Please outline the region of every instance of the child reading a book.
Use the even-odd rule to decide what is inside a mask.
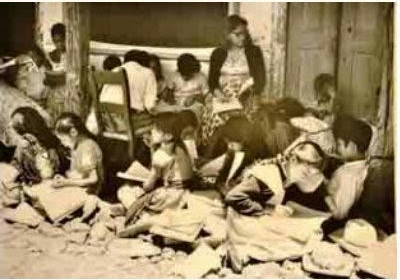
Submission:
[[[208,92],[208,87],[207,80],[205,76],[201,71],[200,63],[194,55],[186,53],[179,56],[177,62],[177,71],[173,75],[169,86],[173,91],[176,104],[185,107],[189,107],[193,105],[196,101],[202,103],[204,99],[204,97]]]
[[[84,188],[89,196],[83,210],[84,213],[82,219],[87,218],[96,207],[97,201],[97,197],[101,189],[103,181],[103,173],[102,152],[98,144],[94,141],[79,117],[77,115],[70,113],[63,113],[56,122],[55,127],[55,131],[56,135],[64,146],[68,147],[71,151],[71,164],[70,168],[67,172],[65,177],[58,175],[57,174],[52,184],[53,188],[72,187],[77,187]]]
[[[181,131],[177,125],[178,115],[173,113],[161,113],[156,118],[154,127],[152,130],[152,160],[151,169],[143,183],[143,187],[125,185],[118,190],[117,196],[123,205],[128,208],[142,195],[148,193],[152,193],[152,197],[146,208],[151,211],[156,212],[161,212],[165,209],[179,207],[182,198],[185,192],[185,188],[192,178],[193,174],[192,163],[186,148],[180,136]]]

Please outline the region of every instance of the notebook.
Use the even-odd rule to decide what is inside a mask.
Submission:
[[[117,177],[128,180],[136,181],[140,182],[144,182],[148,179],[150,175],[150,171],[139,162],[138,161],[134,161],[128,169],[124,172],[119,172],[117,173]]]
[[[200,174],[205,177],[214,177],[218,176],[219,172],[223,166],[226,155],[224,153],[223,155],[217,158],[212,160],[201,167],[199,171]]]
[[[64,188],[54,189],[52,191],[44,192],[39,193],[39,203],[41,204],[47,215],[53,222],[58,222],[60,221],[77,210],[83,207],[85,203],[88,196],[84,188],[74,187],[62,187]]]

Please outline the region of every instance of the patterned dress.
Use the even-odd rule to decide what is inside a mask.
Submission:
[[[202,141],[206,146],[208,140],[218,127],[224,124],[230,117],[238,115],[243,115],[250,116],[254,106],[253,105],[251,90],[250,88],[241,94],[240,90],[244,83],[250,79],[250,72],[244,49],[238,52],[228,51],[227,57],[221,69],[221,75],[219,79],[219,84],[225,98],[239,98],[243,99],[242,104],[244,108],[243,110],[234,110],[221,113],[213,113],[212,98],[206,100],[205,108],[202,121]],[[249,97],[244,99],[244,96]]]

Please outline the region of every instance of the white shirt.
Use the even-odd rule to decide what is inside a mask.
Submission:
[[[153,71],[135,62],[128,62],[121,66],[126,70],[129,85],[131,108],[132,108],[138,111],[150,111],[155,106],[157,99],[157,84]],[[118,104],[123,104],[122,88],[117,85],[104,85],[100,97],[100,102]],[[118,71],[117,67],[114,71]]]
[[[364,188],[364,182],[366,178],[368,169],[367,160],[359,160],[351,162],[345,164],[336,170],[328,186],[327,190],[329,195],[326,199],[327,204],[331,211],[333,217],[337,219],[342,219],[347,216],[351,208],[357,201],[360,197]]]

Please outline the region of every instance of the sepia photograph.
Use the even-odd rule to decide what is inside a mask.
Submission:
[[[396,2],[120,2],[0,2],[0,278],[17,279],[35,278],[150,279],[224,279],[397,278],[397,253],[395,171],[395,37]]]

